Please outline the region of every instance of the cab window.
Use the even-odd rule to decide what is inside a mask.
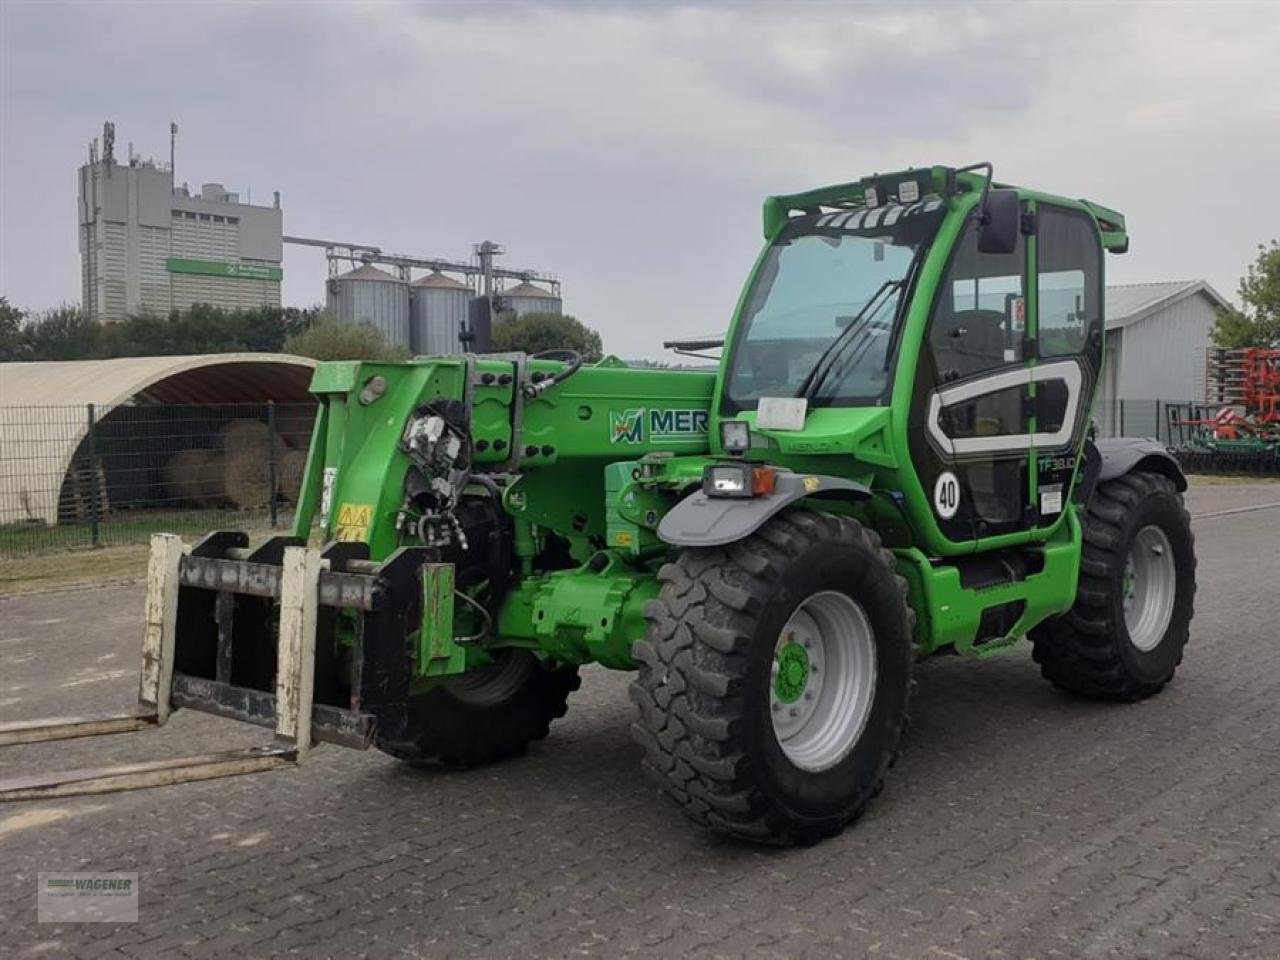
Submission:
[[[1022,343],[1025,329],[1024,296],[1024,240],[1019,236],[1016,250],[1006,256],[978,252],[976,218],[971,217],[954,255],[942,291],[936,302],[929,335],[929,348],[939,385],[1009,364],[1023,362]]]
[[[1091,218],[1083,213],[1042,204],[1039,211],[1037,227],[1039,356],[1044,357],[1078,356],[1085,353],[1089,339],[1095,331],[1101,336],[1101,253],[1096,229]]]

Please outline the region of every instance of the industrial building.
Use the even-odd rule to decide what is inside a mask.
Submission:
[[[174,182],[173,150],[168,164],[135,156],[130,143],[125,165],[115,161],[113,124],[105,124],[100,154],[97,140],[90,147],[89,162],[79,168],[79,244],[82,261],[82,304],[86,315],[101,322],[113,322],[141,312],[165,314],[200,302],[227,309],[281,305],[283,223],[278,192],[272,206],[254,206],[217,183],[204,183],[196,195],[188,185]]]

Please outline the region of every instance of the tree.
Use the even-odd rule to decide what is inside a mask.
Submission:
[[[340,322],[326,315],[321,315],[306,329],[290,335],[284,342],[283,352],[312,358],[318,360],[404,360],[410,356],[408,349],[399,345],[389,345],[380,331],[370,323],[350,324]]]
[[[1237,293],[1244,309],[1231,308],[1219,311],[1211,336],[1216,346],[1229,348],[1250,347],[1280,347],[1280,241],[1273,240],[1268,244],[1259,244],[1257,260],[1248,266],[1246,275],[1240,282]]]
[[[33,317],[29,316],[23,330],[22,339],[23,359],[36,360],[76,360],[99,356],[102,340],[102,327],[80,311],[78,307],[64,305]]]
[[[569,315],[533,313],[518,316],[507,314],[500,317],[494,327],[492,335],[492,346],[497,351],[507,352],[520,351],[531,354],[551,350],[573,350],[580,354],[587,363],[599,360],[603,354],[602,342],[599,334]]]
[[[6,297],[0,297],[0,361],[20,360],[25,358],[25,340],[23,334],[26,316],[25,312],[18,308],[11,306]]]

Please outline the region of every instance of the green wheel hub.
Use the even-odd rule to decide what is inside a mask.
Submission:
[[[810,674],[810,666],[808,653],[800,643],[789,641],[779,649],[776,656],[777,670],[774,682],[774,689],[777,699],[783,703],[790,704],[799,700],[808,685]]]

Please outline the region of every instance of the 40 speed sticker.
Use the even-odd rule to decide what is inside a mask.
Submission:
[[[935,484],[934,493],[934,505],[936,513],[943,519],[950,519],[955,516],[958,509],[960,497],[960,489],[958,479],[954,473],[947,471],[939,475]]]

